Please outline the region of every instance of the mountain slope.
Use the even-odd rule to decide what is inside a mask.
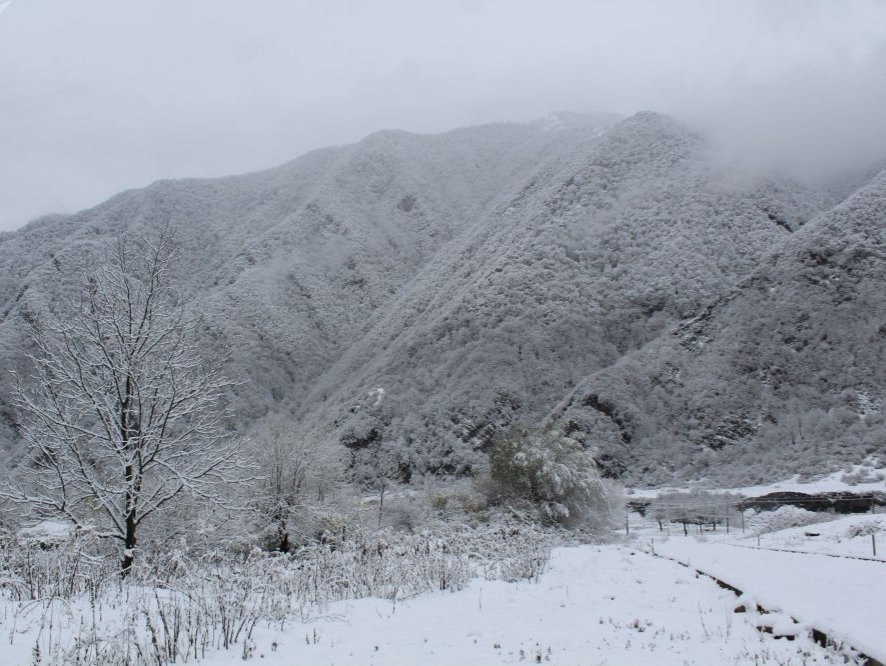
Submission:
[[[463,474],[482,464],[495,434],[512,423],[562,417],[598,451],[606,473],[649,482],[706,475],[728,477],[741,468],[781,474],[765,452],[785,439],[814,466],[850,430],[853,456],[876,444],[882,381],[882,277],[883,175],[875,177],[843,203],[786,179],[756,176],[722,166],[701,137],[662,115],[642,113],[618,123],[611,117],[559,114],[544,122],[481,126],[428,137],[386,130],[351,146],[321,150],[265,172],[212,180],[166,181],[121,194],[88,211],[38,220],[19,231],[0,237],[0,443],[7,451],[17,448],[9,369],[27,374],[27,322],[77,295],[96,249],[120,233],[177,232],[182,256],[180,279],[188,297],[207,314],[201,340],[210,355],[229,353],[228,374],[244,381],[231,396],[236,428],[245,431],[266,413],[281,414],[307,440],[342,453],[359,474],[393,473],[406,480],[416,473]]]
[[[428,136],[382,131],[353,146],[316,151],[281,167],[254,174],[210,180],[161,181],[142,190],[127,191],[94,208],[71,216],[41,219],[16,232],[0,236],[0,415],[4,427],[0,439],[10,449],[15,438],[14,416],[10,406],[11,369],[27,374],[27,321],[76,295],[96,250],[121,232],[156,234],[167,225],[175,231],[181,247],[181,282],[185,292],[207,316],[204,343],[212,354],[230,352],[229,374],[247,381],[234,400],[241,427],[280,404],[299,405],[314,378],[332,363],[373,312],[390,301],[423,264],[465,229],[476,223],[502,192],[523,179],[546,154],[559,152],[577,136],[598,131],[613,120],[605,117],[574,118],[563,131],[551,132],[542,123],[493,125]]]
[[[412,285],[320,379],[300,415],[308,438],[347,445],[355,462],[378,467],[459,473],[481,462],[495,432],[513,421],[532,422],[542,417],[582,375],[604,368],[723,293],[732,283],[753,269],[764,250],[818,212],[819,198],[794,184],[756,181],[716,171],[701,138],[657,114],[640,114],[548,161],[482,223],[423,268]]]
[[[886,451],[885,397],[883,379],[886,375],[886,202],[886,170],[841,203],[815,219],[765,256],[757,269],[696,316],[607,369],[590,376],[554,414],[573,422],[591,444],[601,447],[610,472],[648,483],[706,477],[717,482],[743,483],[800,473],[812,473]]]

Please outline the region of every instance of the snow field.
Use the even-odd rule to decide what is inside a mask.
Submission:
[[[368,597],[397,600],[432,591],[462,589],[474,578],[513,580],[537,580],[548,560],[552,535],[526,526],[495,524],[474,529],[459,525],[441,526],[438,530],[409,535],[388,530],[368,532],[353,529],[347,542],[304,548],[293,558],[253,550],[246,554],[226,551],[192,552],[172,550],[156,556],[142,555],[128,579],[121,582],[117,560],[99,552],[86,536],[46,546],[44,542],[0,540],[0,636],[8,636],[9,648],[0,648],[0,664],[86,664],[121,665],[195,662],[220,649],[231,649],[247,659],[252,653],[253,633],[262,627],[286,627],[293,617],[316,617],[333,602]]]
[[[811,623],[796,625],[793,605],[777,606],[768,595],[759,603],[784,614],[757,614],[753,588],[741,599],[694,570],[624,544],[572,546],[547,551],[558,535],[510,525],[471,529],[451,524],[447,529],[412,535],[383,530],[330,548],[308,549],[295,560],[255,552],[244,558],[196,557],[171,553],[157,562],[144,561],[130,582],[120,585],[114,567],[75,549],[77,542],[57,548],[20,545],[4,555],[0,620],[0,664],[203,663],[212,665],[254,660],[270,664],[440,665],[537,663],[564,664],[732,664],[757,663],[804,664],[854,663],[851,653],[821,648],[811,640]],[[654,547],[702,549],[716,545],[679,537]],[[869,645],[852,634],[852,646]],[[730,581],[733,573],[727,565],[722,578]],[[733,612],[741,604],[750,612]]]
[[[842,470],[823,475],[814,479],[804,479],[799,475],[773,483],[726,488],[704,488],[705,492],[738,495],[748,497],[755,497],[774,492],[798,492],[812,495],[829,492],[851,492],[862,494],[873,492],[886,492],[886,463],[881,463],[880,458],[876,456],[868,456],[862,464],[848,465]],[[654,498],[667,493],[675,492],[690,493],[686,487],[657,487],[655,488],[636,488],[629,490],[627,494],[629,498]]]
[[[886,602],[882,596],[886,585],[886,563],[823,555],[741,547],[729,543],[680,537],[673,537],[654,542],[656,552],[717,578],[743,591],[749,601],[770,610],[780,611],[799,621],[803,627],[824,632],[832,639],[846,644],[882,662],[886,662]]]
[[[268,664],[389,666],[540,663],[565,665],[716,664],[772,663],[807,664],[845,663],[844,655],[819,648],[805,632],[792,641],[777,640],[757,630],[755,615],[734,613],[736,595],[685,567],[626,546],[606,545],[554,549],[548,569],[536,584],[476,580],[461,591],[426,594],[398,601],[370,599],[332,603],[321,616],[298,619],[284,629],[263,629],[255,633],[253,656]],[[206,664],[238,663],[242,656],[233,651],[215,653]]]
[[[839,517],[830,516],[826,521],[782,530],[761,536],[761,546],[767,548],[846,557],[855,557],[883,561],[886,565],[886,514],[859,514]],[[752,536],[732,540],[747,545],[755,545]]]

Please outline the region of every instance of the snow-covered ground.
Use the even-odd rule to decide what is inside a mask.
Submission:
[[[886,514],[860,514],[845,516],[818,514],[820,522],[759,534],[734,530],[728,535],[722,528],[717,532],[706,531],[700,539],[696,534],[685,538],[679,530],[672,530],[670,538],[652,530],[650,522],[634,521],[641,541],[650,542],[657,553],[673,558],[729,583],[767,609],[780,610],[801,622],[805,626],[812,626],[863,651],[882,662],[886,662],[886,606],[883,599],[886,579]],[[766,512],[760,516],[774,516],[776,512]]]
[[[689,537],[683,536],[682,526],[674,525],[662,532],[655,521],[635,513],[630,516],[631,533],[647,548],[711,575],[745,592],[746,596],[769,610],[779,610],[806,627],[814,627],[886,664],[886,603],[882,597],[886,585],[886,514],[860,514],[846,515],[810,512],[790,506],[784,506],[777,510],[757,513],[748,510],[746,517],[747,530],[743,531],[734,524],[728,534],[721,523],[717,532],[705,527],[700,535],[697,526],[690,526]]]
[[[757,663],[803,664],[845,663],[843,655],[821,649],[805,634],[794,641],[777,640],[757,630],[754,616],[734,613],[736,595],[675,562],[651,556],[628,546],[606,545],[555,549],[548,570],[537,583],[506,583],[498,581],[476,581],[462,591],[425,595],[399,602],[370,599],[332,604],[322,616],[297,621],[282,631],[266,630],[256,633],[254,656],[269,664],[390,666],[543,663],[570,665],[611,664],[734,664]],[[215,664],[241,662],[240,651],[217,653],[206,663]]]
[[[831,520],[761,535],[760,546],[766,548],[849,557],[856,557],[883,561],[886,565],[886,514],[858,514],[846,516],[835,517]],[[734,532],[730,541],[748,546],[756,545],[754,536],[742,536]]]
[[[769,549],[875,560],[886,563],[886,513],[842,515],[824,512],[810,512],[790,506],[782,506],[778,510],[756,513],[748,511],[745,520],[746,528],[743,532],[734,519],[729,534],[722,522],[716,532],[705,526],[701,535],[707,542],[728,543],[740,547]],[[630,532],[645,544],[651,539],[657,541],[671,536],[683,538],[683,527],[674,523],[661,530],[654,520],[632,513],[629,518]],[[697,525],[690,525],[688,529],[691,539],[700,536]]]
[[[755,533],[719,530],[685,538],[680,527],[665,538],[655,522],[632,517],[632,542],[555,548],[547,569],[537,581],[512,583],[477,578],[459,590],[407,595],[396,600],[372,598],[293,606],[287,619],[258,625],[251,637],[225,650],[211,649],[199,663],[215,665],[246,661],[271,664],[390,666],[543,663],[567,665],[614,664],[803,664],[860,663],[850,647],[886,662],[886,616],[882,592],[886,587],[886,562],[771,550],[779,548],[857,555],[872,531],[878,537],[886,524],[886,515],[857,515],[763,534],[758,550]],[[0,665],[35,664],[35,646],[53,643],[37,633],[49,631],[60,645],[88,638],[89,600],[62,601],[46,604],[3,602],[0,607]],[[123,633],[119,615],[100,618],[108,641]],[[844,643],[840,649],[819,647],[812,639],[813,627]],[[741,600],[697,569],[745,591]],[[40,663],[68,663],[46,653]],[[98,613],[115,613],[106,603]],[[129,603],[120,597],[118,612]],[[757,628],[771,627],[771,635]],[[770,612],[758,613],[757,604]]]
[[[767,609],[781,612],[797,620],[804,627],[813,627],[836,639],[847,643],[882,662],[886,662],[886,610],[882,594],[886,587],[886,565],[879,562],[807,553],[796,553],[743,547],[728,543],[680,537],[672,537],[655,544],[656,552],[684,563],[693,568],[713,576],[743,591],[745,597]]]
[[[723,489],[698,487],[708,492],[739,495],[753,497],[775,492],[797,492],[811,494],[830,492],[850,492],[860,494],[867,494],[873,492],[886,492],[886,466],[877,459],[869,459],[861,464],[849,466],[843,470],[824,475],[816,479],[803,479],[799,475],[774,483]],[[674,492],[690,492],[689,488],[672,488],[631,489],[627,492],[628,498],[653,498],[663,493]]]

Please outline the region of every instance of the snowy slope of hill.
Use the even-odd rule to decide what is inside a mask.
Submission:
[[[595,443],[603,443],[610,464],[632,478],[665,483],[669,478],[708,477],[720,482],[747,483],[797,473],[817,473],[838,465],[862,461],[868,454],[882,453],[886,444],[883,381],[886,371],[886,172],[882,173],[834,208],[818,217],[765,256],[756,270],[695,317],[678,326],[637,353],[625,356],[610,368],[590,376],[557,413],[573,420]]]
[[[709,162],[703,140],[656,113],[639,115],[541,165],[521,189],[422,269],[402,295],[320,380],[303,416],[312,438],[346,444],[355,456],[392,468],[462,472],[481,459],[496,430],[514,421],[531,421],[542,417],[581,376],[605,367],[727,291],[730,285],[752,270],[765,250],[817,212],[816,196],[788,183],[760,182],[717,171]]]
[[[247,380],[236,401],[241,428],[279,404],[298,405],[315,378],[360,331],[371,313],[394,299],[403,285],[442,247],[479,220],[500,195],[519,182],[549,153],[556,154],[586,134],[595,135],[614,120],[605,116],[574,117],[556,132],[539,123],[490,125],[431,136],[382,131],[353,146],[316,151],[283,166],[263,172],[214,180],[162,181],[142,190],[125,192],[92,209],[71,216],[39,219],[20,231],[0,236],[0,411],[5,449],[14,441],[14,415],[10,407],[11,369],[28,371],[23,352],[28,348],[26,324],[52,304],[75,297],[91,254],[120,232],[156,233],[167,224],[175,230],[181,245],[181,279],[185,291],[207,315],[206,345],[213,351],[231,350],[230,375]]]
[[[759,177],[723,167],[701,137],[660,114],[642,113],[618,123],[612,117],[559,114],[537,123],[487,125],[428,137],[386,130],[352,146],[319,150],[273,170],[214,180],[166,181],[119,195],[89,211],[39,220],[0,239],[0,445],[14,451],[16,438],[9,369],[26,371],[27,321],[76,294],[93,251],[124,230],[148,234],[170,225],[181,239],[181,281],[188,296],[207,314],[203,343],[212,354],[230,350],[229,375],[245,380],[232,398],[241,431],[267,413],[281,413],[309,440],[341,452],[365,473],[396,472],[404,480],[417,472],[464,473],[481,463],[495,433],[513,422],[533,423],[552,413],[565,416],[599,451],[609,473],[652,481],[706,474],[703,467],[754,464],[778,438],[764,434],[797,420],[803,433],[819,427],[806,421],[820,412],[857,430],[865,442],[877,415],[877,373],[882,371],[882,301],[875,298],[877,263],[882,261],[883,191],[877,180],[833,210],[833,196],[784,179]],[[776,331],[789,359],[766,342]],[[838,394],[845,410],[833,413]]]

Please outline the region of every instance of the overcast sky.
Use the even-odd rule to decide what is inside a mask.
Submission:
[[[886,0],[637,1],[549,0],[55,0],[0,0],[0,229],[12,229],[45,212],[71,212],[94,205],[122,189],[143,186],[158,178],[223,175],[274,166],[316,147],[353,142],[382,127],[432,132],[497,120],[530,120],[554,110],[633,112],[642,109],[663,110],[709,132],[725,153],[767,166],[785,165],[817,171],[886,157]]]

